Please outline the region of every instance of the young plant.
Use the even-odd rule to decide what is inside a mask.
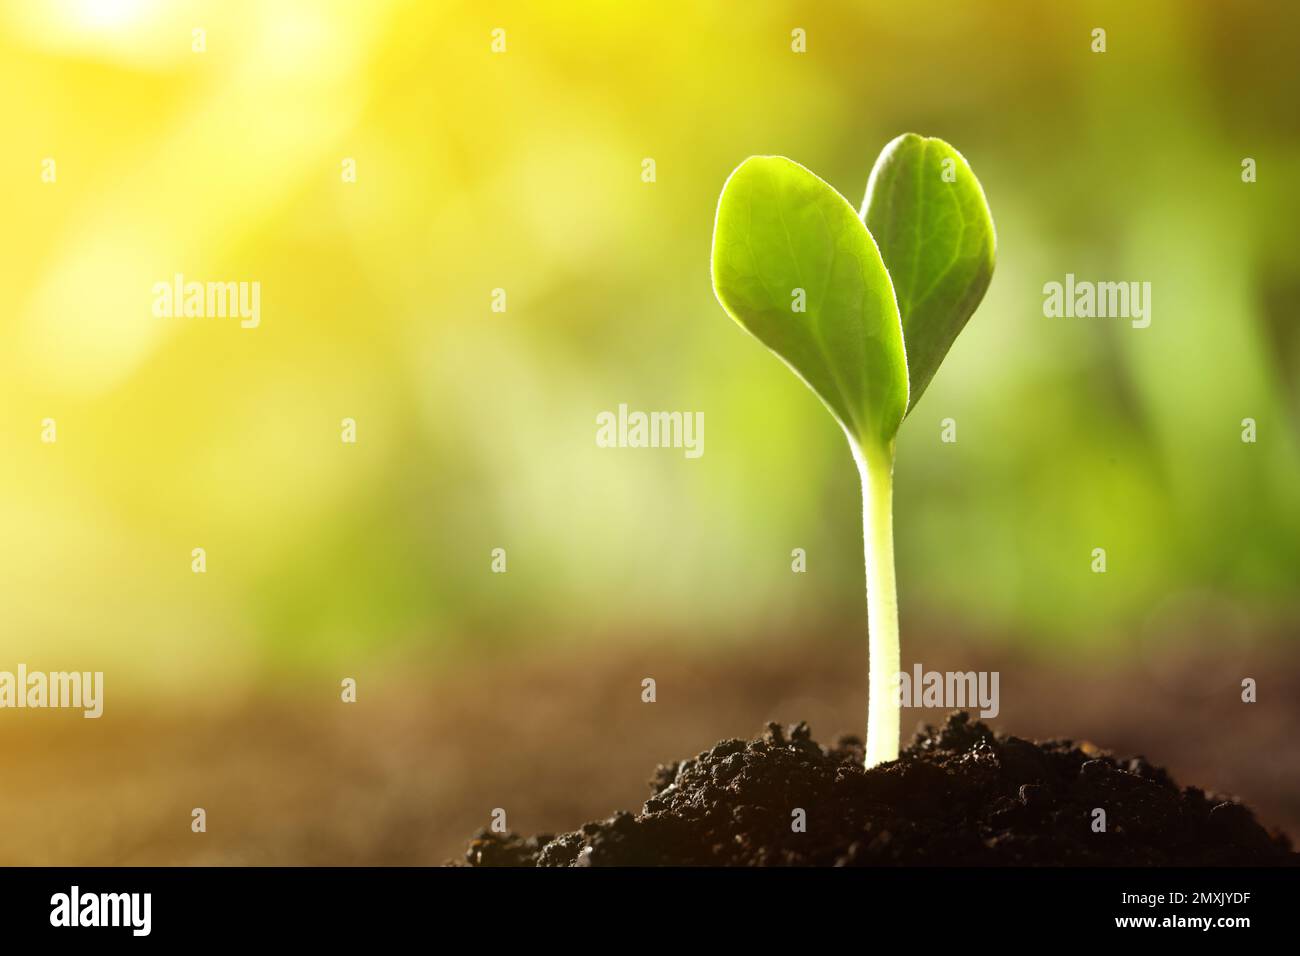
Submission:
[[[982,188],[964,158],[944,141],[906,133],[885,146],[872,171],[860,215],[837,191],[804,167],[781,156],[750,157],[731,173],[720,196],[713,239],[712,272],[715,294],[728,314],[778,356],[818,395],[845,432],[861,476],[869,638],[869,694],[866,766],[898,758],[899,706],[893,684],[900,667],[897,601],[893,558],[892,497],[895,436],[986,291],[995,263],[995,231]]]

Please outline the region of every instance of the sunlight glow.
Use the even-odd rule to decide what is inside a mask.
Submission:
[[[103,28],[113,28],[125,26],[137,20],[149,5],[148,0],[79,0],[78,18],[88,25]]]

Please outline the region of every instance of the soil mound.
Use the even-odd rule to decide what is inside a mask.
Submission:
[[[1167,772],[1139,757],[1122,760],[1088,745],[1059,739],[1038,743],[995,733],[958,711],[941,728],[925,727],[896,761],[865,770],[861,740],[846,736],[829,748],[818,745],[804,722],[785,728],[773,723],[753,741],[725,740],[693,758],[659,766],[651,782],[652,794],[638,814],[622,812],[569,833],[528,837],[479,831],[460,866],[1062,865],[1161,866],[1294,865],[1298,858],[1284,835],[1267,833],[1247,807],[1227,797],[1176,785]],[[1095,831],[1096,809],[1105,810],[1105,832]]]

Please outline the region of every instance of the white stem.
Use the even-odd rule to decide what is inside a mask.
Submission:
[[[897,677],[900,667],[900,648],[892,530],[892,494],[893,446],[892,441],[886,450],[861,450],[853,443],[862,481],[864,542],[869,638],[869,694],[865,764],[868,768],[897,758],[899,751],[900,717],[897,695]]]

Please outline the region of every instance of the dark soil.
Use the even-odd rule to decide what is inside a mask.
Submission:
[[[804,722],[784,729],[772,723],[761,737],[750,741],[726,740],[694,758],[659,767],[651,783],[652,795],[639,814],[624,812],[561,835],[540,834],[529,838],[481,831],[469,845],[463,866],[767,865],[1109,865],[1132,866],[1295,865],[1299,859],[1282,833],[1269,834],[1241,803],[1191,787],[1179,788],[1164,770],[1139,757],[1124,760],[1068,739],[1035,743],[993,732],[964,713],[953,713],[940,729],[927,726],[897,760],[865,771],[861,740],[845,736],[831,749],[817,745]],[[795,809],[806,812],[806,832],[794,832]],[[1094,832],[1094,809],[1105,810],[1105,832]]]

